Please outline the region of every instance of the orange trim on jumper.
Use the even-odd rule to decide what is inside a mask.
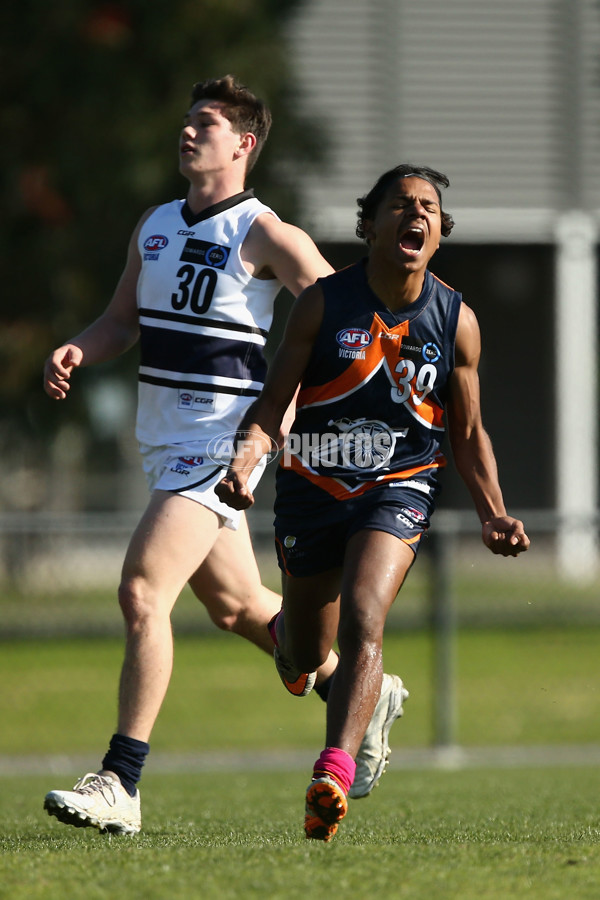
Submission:
[[[418,419],[422,420],[429,428],[433,427],[439,430],[444,430],[444,410],[436,404],[433,404],[426,396],[422,403],[415,403],[415,393],[412,389],[410,395],[403,401],[404,405],[408,407],[413,415]]]
[[[446,459],[439,451],[434,460],[428,464],[414,467],[410,469],[389,473],[375,480],[363,483],[354,490],[345,487],[341,478],[323,476],[312,471],[304,465],[299,457],[295,455],[291,456],[290,465],[285,467],[308,479],[312,483],[324,490],[336,499],[343,500],[360,496],[370,489],[391,480],[401,480],[410,478],[420,473],[445,467]]]
[[[455,289],[446,283],[440,278],[432,272],[430,273],[435,280],[448,289],[453,292],[456,293]]]
[[[311,387],[301,388],[297,400],[297,410],[307,406],[330,403],[359,389],[373,377],[383,364],[386,370],[392,391],[404,389],[396,375],[397,366],[402,358],[399,354],[401,339],[409,334],[409,324],[407,320],[390,329],[376,312],[372,322],[369,332],[373,339],[371,344],[364,349],[365,359],[354,359],[351,363],[339,376],[324,384]],[[412,377],[410,394],[402,403],[410,409],[414,416],[428,427],[443,430],[443,409],[432,402],[426,394],[422,403],[418,403],[418,394],[415,390],[415,376]]]
[[[297,401],[297,408],[323,401],[332,401],[339,397],[357,389],[369,380],[383,361],[385,355],[385,349],[379,336],[381,332],[392,334],[398,334],[398,340],[384,341],[394,346],[390,350],[397,346],[402,336],[408,334],[408,321],[402,323],[392,329],[388,328],[376,312],[369,331],[373,339],[370,345],[365,348],[365,359],[355,359],[338,377],[327,383],[313,387],[301,388]]]

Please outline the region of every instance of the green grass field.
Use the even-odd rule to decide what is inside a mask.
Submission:
[[[600,769],[596,766],[550,765],[554,747],[600,746],[600,692],[597,673],[599,628],[476,629],[460,631],[456,647],[457,739],[465,748],[549,747],[544,765],[495,767],[485,762],[477,767],[448,770],[419,766],[419,750],[431,742],[431,641],[427,632],[389,633],[385,643],[385,668],[402,674],[411,692],[404,719],[392,729],[393,762],[380,787],[366,800],[354,801],[331,846],[305,840],[302,833],[303,797],[311,766],[285,763],[287,753],[297,752],[310,761],[322,745],[324,705],[316,696],[297,701],[284,693],[269,661],[240,640],[226,635],[178,637],[174,679],[152,740],[152,752],[142,782],[143,833],[135,838],[110,836],[63,826],[42,811],[43,795],[52,788],[69,787],[83,771],[71,770],[72,759],[85,758],[95,769],[112,733],[121,644],[115,639],[16,641],[0,644],[0,760],[11,760],[10,776],[0,777],[0,900],[140,898],[161,900],[250,898],[293,900],[330,892],[345,898],[410,898],[416,900],[507,900],[522,896],[534,900],[597,900],[600,895]],[[164,761],[180,753],[184,771],[172,775]],[[279,751],[282,760],[271,771],[265,751]],[[231,771],[218,763],[220,754],[237,762]]]
[[[600,788],[598,769],[424,771],[389,772],[371,798],[353,802],[331,846],[305,840],[302,831],[302,811],[306,772],[148,776],[145,780],[143,833],[135,837],[101,836],[94,831],[69,829],[41,813],[41,800],[49,779],[18,778],[0,783],[0,899],[5,900],[103,900],[114,897],[153,900],[240,900],[302,900],[329,895],[357,900],[365,898],[428,900],[506,900],[524,897],[535,900],[597,900],[600,893],[600,857],[597,798]]]
[[[468,746],[600,743],[600,685],[597,673],[600,629],[591,627],[463,630],[459,632],[455,654],[458,743]],[[153,751],[194,752],[224,748],[236,750],[316,748],[322,742],[324,706],[316,696],[296,702],[283,691],[268,657],[238,638],[213,632],[211,636],[181,636],[176,641],[174,677],[152,738]],[[0,677],[4,689],[0,697],[0,755],[103,753],[114,722],[118,675],[122,657],[122,641],[115,639],[10,641],[0,644]],[[389,632],[384,641],[385,670],[401,674],[411,693],[404,720],[397,726],[403,747],[429,746],[432,739],[432,642],[427,631]]]

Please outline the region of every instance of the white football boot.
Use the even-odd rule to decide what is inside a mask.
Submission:
[[[386,769],[391,751],[388,742],[389,732],[394,721],[403,715],[403,702],[408,698],[409,694],[399,676],[383,674],[381,693],[372,717],[357,754],[355,778],[349,792],[349,798],[356,799],[364,797],[371,793]]]
[[[50,816],[55,816],[60,822],[78,827],[96,827],[102,833],[108,832],[118,834],[137,834],[141,828],[141,811],[139,790],[132,798],[115,775],[87,773],[77,782],[72,791],[52,791],[45,796],[44,807]]]

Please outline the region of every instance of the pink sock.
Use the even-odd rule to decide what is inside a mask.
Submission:
[[[279,645],[276,632],[276,625],[277,621],[282,614],[282,609],[276,615],[272,617],[267,626],[271,637],[276,647],[280,646]]]
[[[347,752],[335,747],[328,747],[321,754],[314,766],[313,777],[317,778],[325,774],[332,776],[340,785],[347,794],[354,780],[356,765],[354,760]]]

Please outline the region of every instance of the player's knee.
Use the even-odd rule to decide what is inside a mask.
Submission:
[[[269,611],[262,608],[259,596],[252,592],[240,593],[219,591],[203,596],[197,595],[206,608],[211,620],[219,629],[252,639],[257,628],[267,624],[270,618]]]
[[[374,658],[381,654],[383,628],[380,624],[366,617],[352,617],[345,620],[341,620],[338,629],[338,642],[340,653],[349,659],[362,660]]]
[[[281,648],[283,653],[293,664],[298,669],[304,672],[312,672],[316,670],[325,662],[328,656],[330,648],[323,642],[314,641],[313,636],[292,636],[286,641],[285,646]]]
[[[215,617],[211,617],[216,626],[222,630],[227,631],[254,642],[256,641],[257,632],[264,630],[267,634],[267,623],[263,618],[244,608],[240,608],[234,611],[230,609],[227,613],[222,613]]]
[[[240,633],[240,619],[239,615],[231,612],[226,613],[209,613],[211,620],[216,627],[225,632]]]
[[[118,596],[119,604],[126,623],[129,627],[133,627],[151,617],[155,612],[155,605],[151,602],[150,593],[144,580],[137,578],[124,578],[119,585]]]
[[[236,633],[240,632],[241,624],[244,614],[244,608],[238,600],[229,594],[220,592],[206,596],[198,597],[205,606],[211,620],[216,627],[223,631]]]
[[[324,663],[328,656],[328,652],[321,653],[310,649],[303,649],[292,654],[291,656],[294,666],[302,672],[314,672]]]

